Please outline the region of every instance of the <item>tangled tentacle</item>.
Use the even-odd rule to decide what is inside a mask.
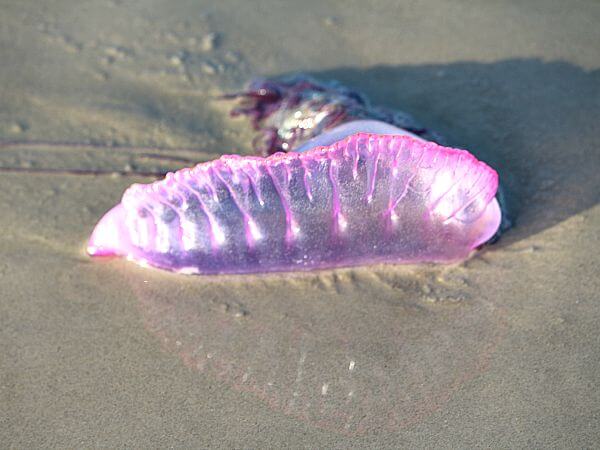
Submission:
[[[441,137],[421,126],[409,115],[403,112],[381,107],[373,107],[365,96],[334,81],[322,82],[304,75],[297,75],[280,79],[260,79],[252,81],[245,91],[224,96],[224,98],[238,100],[238,105],[231,112],[231,116],[245,116],[249,118],[253,128],[259,132],[253,142],[253,146],[257,153],[266,156],[274,153],[291,151],[308,140],[338,125],[351,121],[368,119],[382,121],[406,130],[427,140],[443,143]]]

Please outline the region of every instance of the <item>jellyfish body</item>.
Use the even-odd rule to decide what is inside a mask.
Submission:
[[[348,122],[308,141],[297,152],[277,153],[268,157],[227,156],[167,175],[166,179],[146,185],[133,185],[124,194],[121,202],[101,219],[90,238],[87,251],[93,256],[120,255],[142,264],[185,273],[243,273],[305,270],[376,263],[452,262],[468,257],[472,250],[489,240],[498,230],[502,215],[495,196],[498,186],[498,173],[466,151],[444,147],[404,132],[393,131],[388,124],[368,120]]]

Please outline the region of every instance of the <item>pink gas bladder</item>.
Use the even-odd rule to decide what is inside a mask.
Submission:
[[[500,227],[501,211],[495,196],[498,188],[498,173],[466,151],[444,147],[408,134],[379,134],[361,132],[342,137],[358,129],[369,131],[376,125],[355,123],[336,135],[322,137],[315,147],[304,145],[301,152],[277,153],[266,158],[230,155],[167,175],[165,179],[146,185],[135,184],[126,190],[120,203],[108,212],[96,226],[88,243],[88,253],[93,256],[122,256],[140,264],[190,274],[245,273],[304,270],[381,263],[452,262],[467,258],[472,251],[492,238]]]

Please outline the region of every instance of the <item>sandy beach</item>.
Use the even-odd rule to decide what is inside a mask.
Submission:
[[[0,441],[3,448],[591,448],[600,441],[600,205],[600,4],[591,0],[480,1],[260,1],[124,0],[66,1],[0,0]],[[513,225],[499,240],[458,265],[384,265],[310,272],[236,276],[185,276],[141,267],[121,259],[91,259],[85,252],[86,242],[97,220],[118,201],[129,184],[152,182],[164,173],[229,154],[251,154],[253,133],[246,121],[228,116],[232,104],[219,96],[236,91],[255,76],[277,76],[301,72],[322,80],[336,80],[367,95],[374,104],[405,111],[457,147],[467,149],[499,171]]]

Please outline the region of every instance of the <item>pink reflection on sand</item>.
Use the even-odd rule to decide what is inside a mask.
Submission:
[[[490,358],[505,331],[502,311],[480,299],[434,304],[421,300],[398,300],[392,289],[369,297],[370,285],[362,279],[364,272],[319,273],[290,276],[282,275],[263,277],[217,277],[211,281],[149,271],[136,270],[130,273],[129,281],[139,301],[139,309],[148,330],[158,338],[165,349],[178,355],[186,366],[213,377],[239,392],[251,393],[272,409],[318,427],[350,435],[380,432],[393,432],[418,423],[444,406],[461,386],[488,370]]]

